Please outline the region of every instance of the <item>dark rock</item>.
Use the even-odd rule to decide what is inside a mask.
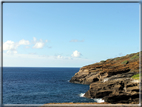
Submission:
[[[102,82],[94,83],[90,84],[90,89],[85,93],[85,97],[90,98],[102,98],[109,103],[131,103],[133,100],[133,104],[135,100],[136,102],[134,103],[138,103],[139,87],[139,82],[136,81],[130,78],[119,78],[121,79],[109,80],[106,82]]]

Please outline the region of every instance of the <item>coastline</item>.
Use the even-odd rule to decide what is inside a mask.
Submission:
[[[140,76],[139,71],[140,71],[139,64],[139,52],[135,53],[125,55],[127,56],[118,57],[101,61],[100,62],[89,65],[84,66],[71,78],[70,82],[73,83],[82,84],[86,84],[90,85],[90,89],[86,92],[84,96],[87,98],[93,99],[96,98],[102,98],[105,102],[113,104],[138,104],[139,102],[139,95],[141,91],[140,88],[140,80],[138,80]]]
[[[95,107],[93,106],[99,107],[97,106],[104,107],[108,106],[111,107],[123,107],[121,106],[126,107],[140,107],[140,104],[117,104],[103,103],[98,103],[100,104],[96,103],[48,103],[50,104],[45,104],[42,106],[40,107],[68,107],[66,106],[71,107]]]

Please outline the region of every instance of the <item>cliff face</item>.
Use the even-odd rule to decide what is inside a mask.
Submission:
[[[140,82],[139,80],[135,80],[131,78],[134,75],[139,73],[139,53],[134,53],[122,57],[112,58],[114,59],[109,59],[105,61],[101,61],[101,62],[85,66],[81,68],[80,68],[79,72],[78,72],[71,78],[70,82],[74,83],[85,84],[90,84],[90,89],[85,93],[85,97],[90,98],[102,98],[106,101],[110,103],[139,103],[139,88]]]

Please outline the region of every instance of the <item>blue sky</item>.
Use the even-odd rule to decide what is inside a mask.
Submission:
[[[82,67],[82,66],[94,63],[111,58],[122,56],[127,54],[134,53],[139,51],[139,3],[4,3],[3,6],[3,66],[20,67]]]

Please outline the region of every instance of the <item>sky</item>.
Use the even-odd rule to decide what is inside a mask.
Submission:
[[[3,6],[3,66],[6,67],[80,67],[98,62],[102,60],[123,56],[128,54],[135,53],[139,51],[140,44],[139,29],[139,3],[4,3]]]

